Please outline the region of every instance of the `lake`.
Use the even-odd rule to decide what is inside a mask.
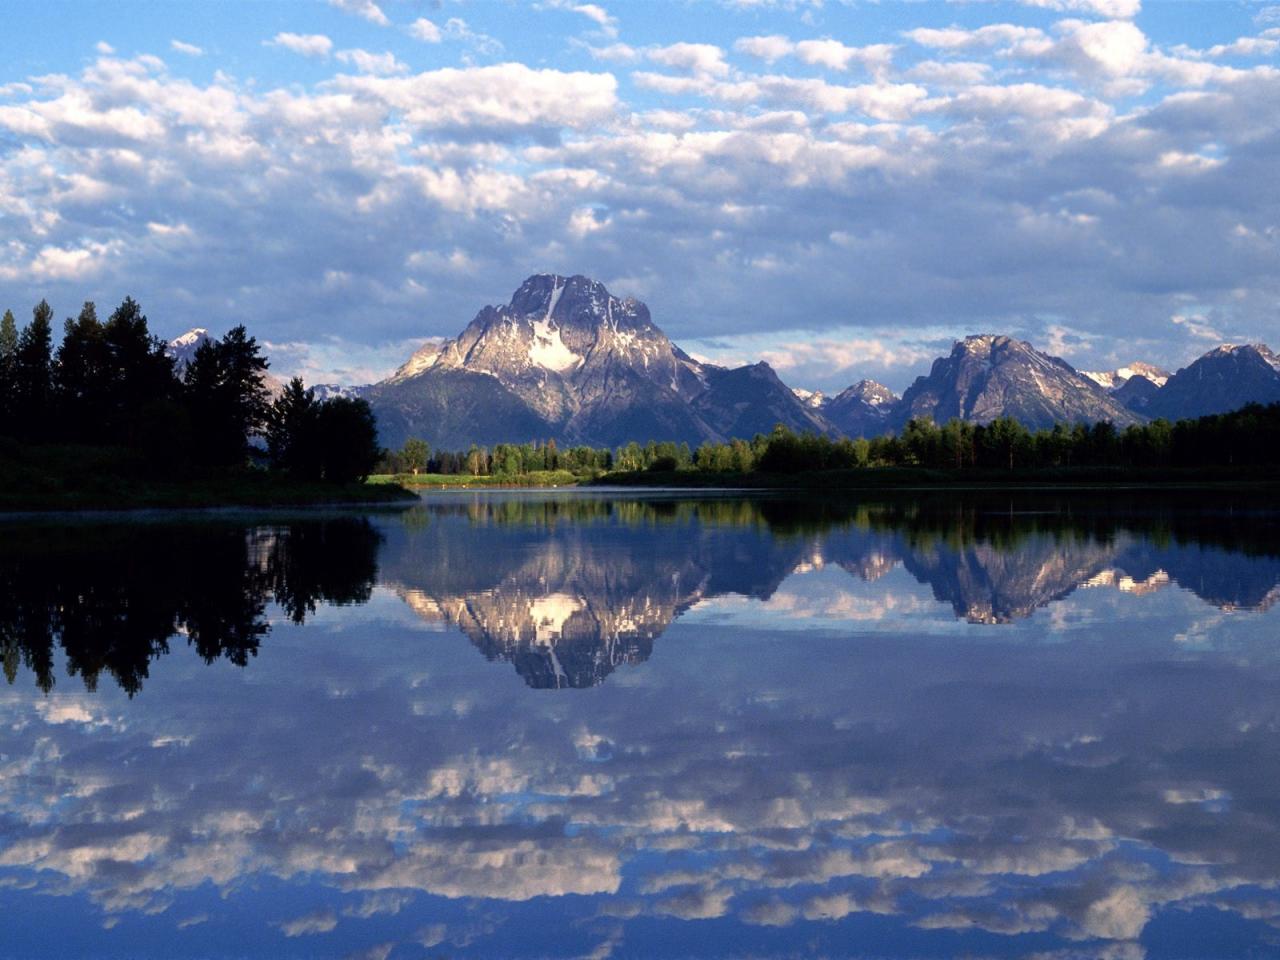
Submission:
[[[1131,958],[1280,956],[1280,517],[1264,499],[1203,495],[943,493],[862,501],[551,491],[434,494],[405,512],[151,515],[86,522],[10,521],[0,528],[0,635],[7,683],[0,684],[0,957],[704,957],[754,956]]]

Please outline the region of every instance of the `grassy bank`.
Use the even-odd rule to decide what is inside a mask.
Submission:
[[[369,478],[369,483],[375,485],[394,484],[409,488],[512,488],[535,487],[559,487],[574,486],[587,480],[565,470],[551,471],[536,471],[515,476],[501,475],[441,474],[424,473],[420,474],[384,474],[374,475]]]
[[[0,451],[0,512],[107,509],[304,506],[334,504],[389,504],[414,499],[414,493],[394,484],[334,484],[297,480],[288,476],[255,469],[244,469],[202,472],[176,470],[170,473],[157,473],[136,454],[116,449],[73,446],[23,447],[6,443]]]
[[[1223,485],[1240,486],[1280,486],[1280,479],[1271,468],[1239,468],[1223,467],[1154,469],[1107,467],[1028,469],[1011,471],[974,469],[945,470],[911,467],[871,467],[792,474],[724,472],[692,470],[615,472],[602,475],[592,484],[642,487],[782,489],[822,491],[911,489],[916,488],[1047,488],[1115,486],[1150,488],[1191,488]]]

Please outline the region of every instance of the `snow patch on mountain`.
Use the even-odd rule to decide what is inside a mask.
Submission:
[[[550,318],[550,313],[559,297],[562,288],[558,288],[553,295],[547,317],[532,323],[533,337],[528,349],[528,359],[535,365],[561,373],[573,368],[582,363],[582,357],[570,350],[563,341],[560,330]]]

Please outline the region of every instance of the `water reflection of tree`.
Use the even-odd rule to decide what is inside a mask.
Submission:
[[[208,664],[220,659],[243,666],[254,656],[268,630],[267,605],[276,600],[293,623],[302,623],[320,602],[353,603],[368,600],[375,576],[379,535],[365,519],[342,518],[275,527],[251,528],[213,523],[172,526],[160,524],[11,528],[0,547],[0,645],[6,677],[13,683],[21,664],[31,671],[42,691],[53,689],[55,644],[63,649],[68,675],[79,676],[91,691],[105,672],[131,696],[139,691],[151,665],[181,635]]]

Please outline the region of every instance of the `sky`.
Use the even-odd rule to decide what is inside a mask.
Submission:
[[[24,319],[42,296],[64,317],[91,298],[103,313],[131,294],[166,338],[200,325],[218,334],[240,322],[268,346],[275,372],[319,382],[364,383],[386,375],[427,339],[455,336],[485,304],[503,303],[531,273],[586,274],[647,303],[656,324],[693,355],[729,364],[767,359],[789,385],[833,391],[868,376],[901,390],[956,338],[974,332],[1012,333],[1087,370],[1144,360],[1175,369],[1223,341],[1280,343],[1280,3],[1075,0],[886,3],[789,0],[458,2],[454,0],[228,0],[222,3],[8,1],[0,41],[0,304]]]

